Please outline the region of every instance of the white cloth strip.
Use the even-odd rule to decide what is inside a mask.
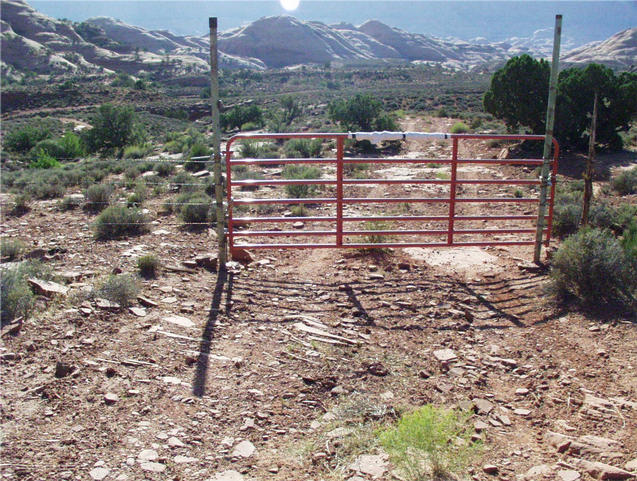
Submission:
[[[368,140],[373,143],[377,144],[383,141],[406,140],[444,139],[450,138],[449,134],[443,133],[406,132],[398,132],[382,131],[380,132],[349,132],[348,137],[357,140]]]

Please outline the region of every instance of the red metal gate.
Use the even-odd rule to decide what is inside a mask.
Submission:
[[[463,206],[483,203],[500,206],[516,204],[539,205],[539,196],[523,198],[518,190],[513,197],[466,197],[459,195],[458,189],[468,185],[539,186],[540,179],[464,179],[458,177],[458,168],[475,164],[525,166],[542,166],[542,159],[501,159],[459,158],[459,142],[464,141],[489,140],[521,140],[544,141],[544,135],[493,135],[408,133],[419,138],[450,139],[452,143],[452,156],[448,159],[344,157],[345,139],[355,139],[357,134],[347,133],[307,133],[269,134],[238,134],[229,139],[226,148],[226,160],[228,219],[227,237],[231,252],[234,247],[255,249],[290,248],[357,248],[534,245],[534,240],[500,238],[514,234],[536,234],[537,213],[526,212],[522,215],[502,212],[503,207],[494,215],[468,215],[458,212]],[[238,140],[279,141],[299,138],[330,140],[336,143],[335,158],[232,159],[232,144]],[[345,167],[349,164],[373,164],[406,165],[450,164],[449,178],[367,179],[345,178]],[[233,168],[240,166],[258,165],[266,168],[290,164],[323,164],[336,169],[335,178],[301,179],[233,179]],[[374,185],[428,185],[449,186],[448,196],[440,197],[350,197],[343,195],[346,186]],[[335,186],[333,196],[325,197],[295,198],[270,197],[235,198],[236,189],[253,189],[261,186],[284,187],[290,185]],[[335,212],[322,215],[296,217],[289,215],[264,216],[254,215],[235,217],[235,211],[244,206],[301,204],[319,206],[335,206]],[[346,206],[364,206],[368,204],[385,204],[443,206],[445,210],[434,215],[346,215]],[[544,245],[548,247],[551,231],[559,146],[553,139],[554,149],[548,211],[544,233]],[[367,229],[347,229],[344,224],[376,223],[425,223],[425,229],[389,228],[384,227]],[[492,225],[498,221],[533,222],[532,226],[507,226],[488,229],[458,226],[467,223]],[[272,237],[311,238],[309,243],[272,243]],[[331,224],[332,229],[306,230],[305,223]],[[303,223],[302,230],[281,229],[278,225],[291,223]],[[250,243],[234,243],[238,237],[266,239]],[[349,237],[371,237],[369,242],[348,242]],[[445,229],[430,229],[429,224],[447,224]],[[316,242],[316,238],[334,237],[334,242]],[[246,229],[254,223],[267,227],[261,230]],[[392,238],[398,236],[409,240],[397,243]],[[371,133],[359,134],[359,140],[364,134],[368,139]],[[411,207],[402,207],[409,212]]]

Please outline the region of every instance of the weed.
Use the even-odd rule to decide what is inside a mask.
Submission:
[[[159,259],[153,254],[147,254],[142,256],[138,259],[137,266],[139,270],[141,276],[148,279],[157,277],[160,265]]]
[[[189,159],[184,165],[184,169],[191,172],[196,172],[205,168],[205,163],[195,160],[189,160],[195,157],[209,157],[211,154],[211,149],[207,146],[203,144],[199,143],[195,143],[191,148],[189,154]]]
[[[60,167],[61,164],[51,155],[41,148],[36,151],[34,161],[33,159],[29,165],[30,168],[43,169],[47,169]]]
[[[26,247],[25,243],[18,239],[12,238],[5,238],[3,237],[0,241],[0,256],[8,261],[12,261],[18,259],[24,251]]]
[[[130,305],[132,300],[136,298],[139,292],[139,287],[137,281],[133,276],[126,274],[120,274],[118,275],[110,275],[99,287],[96,293],[97,295],[110,301],[116,303],[122,307],[126,307]]]
[[[470,441],[474,430],[469,422],[470,412],[439,408],[429,404],[401,417],[396,426],[381,432],[379,436],[382,445],[388,453],[392,461],[403,473],[408,480],[418,481],[431,478],[444,478],[453,473],[460,473],[464,471],[480,446]]]
[[[516,189],[513,194],[515,198],[522,198],[523,196],[523,191],[520,189]]]
[[[139,235],[148,232],[148,224],[146,216],[138,209],[121,206],[111,206],[102,211],[94,223],[95,237],[98,240],[104,240],[115,239]]]

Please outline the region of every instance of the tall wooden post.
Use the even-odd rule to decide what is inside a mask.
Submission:
[[[592,177],[593,179],[593,165],[595,154],[595,146],[596,130],[598,106],[598,93],[596,90],[594,97],[593,111],[592,116],[591,129],[589,139],[589,149],[584,176],[584,190],[581,223],[584,226],[588,224],[589,218],[590,207],[593,194]]]
[[[220,137],[219,89],[218,74],[217,28],[217,17],[209,17],[210,39],[210,55],[211,77],[211,86],[210,93],[213,129],[213,152],[216,208],[217,229],[218,245],[218,257],[219,271],[225,271],[227,258],[225,232],[225,215],[223,203],[223,182],[221,164]]]
[[[541,176],[540,203],[539,203],[534,256],[534,262],[539,265],[540,259],[543,232],[546,225],[545,219],[547,204],[547,193],[551,179],[550,178],[551,151],[552,147],[554,125],[558,75],[562,20],[562,15],[557,14],[555,20],[554,43],[549,85],[549,92],[546,119],[546,127]]]

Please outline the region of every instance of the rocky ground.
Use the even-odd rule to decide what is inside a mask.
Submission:
[[[155,480],[242,480],[400,479],[375,441],[374,428],[390,422],[396,411],[426,403],[471,409],[476,435],[485,445],[464,480],[629,479],[637,473],[637,333],[634,323],[610,312],[597,317],[565,310],[547,296],[547,273],[528,267],[531,247],[463,248],[446,250],[404,249],[383,252],[271,250],[254,252],[251,264],[232,263],[227,277],[218,278],[206,253],[214,249],[214,234],[182,231],[172,217],[156,217],[150,233],[134,239],[96,243],[90,234],[91,217],[81,211],[60,213],[53,202],[42,201],[24,216],[4,218],[3,235],[16,235],[32,243],[33,255],[44,258],[66,281],[64,288],[42,284],[38,312],[23,322],[2,328],[2,437],[0,471],[4,479]],[[164,266],[158,279],[141,280],[142,294],[128,309],[94,299],[82,300],[78,293],[110,272],[134,272],[138,255],[155,251]]]

